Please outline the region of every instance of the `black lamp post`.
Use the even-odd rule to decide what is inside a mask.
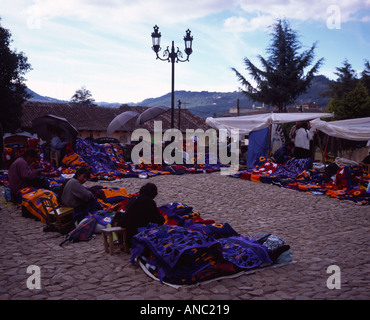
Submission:
[[[172,43],[171,52],[168,46],[163,53],[163,58],[160,57],[158,53],[161,49],[160,44],[161,34],[162,33],[158,32],[159,28],[156,24],[154,27],[154,32],[151,34],[152,38],[153,47],[152,48],[156,54],[156,58],[165,61],[171,62],[172,66],[172,85],[171,108],[171,128],[174,128],[174,64],[179,62],[184,62],[189,61],[189,57],[192,52],[192,43],[193,39],[190,29],[186,30],[186,35],[184,38],[185,48],[185,52],[187,56],[186,59],[184,59],[181,51],[177,47],[177,51],[175,51],[174,42],[173,40]]]

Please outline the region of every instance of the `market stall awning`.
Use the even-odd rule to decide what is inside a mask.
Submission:
[[[364,117],[366,118],[361,118],[341,120],[337,121],[326,122],[319,119],[315,119],[310,122],[313,130],[317,130],[321,131],[330,136],[349,140],[362,141],[366,141],[370,140],[370,117]]]
[[[332,113],[266,113],[264,114],[250,115],[235,117],[230,117],[214,118],[210,117],[206,119],[206,124],[218,130],[222,129],[226,129],[230,135],[231,130],[235,129],[239,129],[239,134],[248,135],[252,131],[256,131],[268,127],[273,124],[278,124],[301,121],[323,118],[330,118],[335,115]]]

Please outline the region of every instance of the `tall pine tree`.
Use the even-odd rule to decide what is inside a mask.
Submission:
[[[370,117],[370,66],[369,61],[365,60],[365,68],[361,75],[360,79],[357,73],[352,68],[351,64],[346,60],[345,60],[342,67],[336,67],[337,72],[335,73],[338,77],[337,80],[330,84],[330,93],[332,98],[329,102],[325,112],[334,112],[334,116],[336,120],[348,119],[366,117]]]
[[[259,55],[257,55],[263,68],[259,68],[255,65],[247,58],[244,59],[244,63],[252,78],[256,83],[255,87],[239,72],[234,68],[232,68],[244,88],[241,91],[254,101],[263,102],[277,107],[280,112],[286,112],[287,105],[292,104],[301,94],[306,92],[310,85],[312,80],[323,62],[323,58],[320,59],[305,73],[306,68],[310,67],[313,62],[316,43],[313,44],[310,49],[306,50],[301,53],[298,52],[302,47],[295,31],[291,29],[289,23],[285,20],[279,20],[272,26],[273,30],[271,34],[272,40],[266,52],[270,54],[267,59]]]
[[[355,70],[353,69],[351,64],[350,64],[347,59],[343,62],[343,67],[336,67],[337,72],[333,73],[338,77],[336,81],[329,83],[330,88],[332,97],[336,99],[342,99],[345,94],[355,89],[358,82],[357,74]]]
[[[370,95],[370,62],[367,60],[365,60],[365,64],[364,62],[365,68],[361,74],[362,77],[361,78],[362,83],[364,84],[367,90],[369,95]]]

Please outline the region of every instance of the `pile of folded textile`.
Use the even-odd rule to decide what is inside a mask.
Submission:
[[[165,224],[161,226],[150,224],[138,234],[133,237],[131,262],[138,262],[145,272],[165,283],[173,285],[188,285],[219,278],[225,276],[229,276],[278,264],[285,264],[293,261],[290,246],[286,244],[283,238],[267,233],[262,233],[249,237],[241,236],[227,223],[216,223],[212,220],[203,220],[198,213],[192,212],[192,208],[178,202],[159,207],[166,220]]]
[[[357,204],[364,205],[370,204],[370,193],[367,192],[367,188],[370,182],[370,174],[365,174],[361,166],[353,165],[348,165],[340,167],[333,165],[334,171],[329,167],[324,171],[312,168],[312,159],[295,159],[287,161],[285,164],[275,164],[271,158],[261,157],[256,160],[253,169],[240,171],[232,176],[239,178],[257,182],[273,184],[286,188],[322,195],[326,195],[343,200],[351,201]]]

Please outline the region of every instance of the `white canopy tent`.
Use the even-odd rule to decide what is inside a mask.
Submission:
[[[206,119],[206,123],[213,128],[219,130],[223,129],[227,131],[228,136],[232,136],[232,131],[239,130],[239,137],[245,135],[249,135],[249,144],[247,156],[247,166],[251,166],[257,156],[267,153],[271,153],[275,147],[275,143],[272,147],[272,136],[273,126],[285,123],[303,121],[322,118],[331,118],[335,115],[332,113],[266,113],[262,114],[250,115],[235,117],[214,118],[210,117]],[[266,136],[262,136],[252,140],[250,139],[252,134],[257,134],[257,131],[261,130],[269,127],[269,138],[267,138],[268,144],[266,146]],[[258,144],[257,140],[262,142]]]
[[[239,135],[249,135],[251,131],[255,131],[278,124],[301,121],[310,120],[311,128],[312,131],[321,131],[327,135],[326,143],[322,146],[319,139],[319,143],[320,149],[323,155],[323,160],[325,159],[324,154],[326,151],[329,136],[348,140],[361,141],[370,141],[370,117],[327,122],[319,119],[322,118],[330,118],[334,117],[334,113],[267,113],[263,114],[251,115],[235,117],[211,118],[206,118],[206,123],[213,128],[218,129],[226,129],[230,136],[232,129],[239,129]]]
[[[226,129],[229,135],[233,129],[239,129],[239,135],[248,135],[251,131],[255,131],[266,128],[273,124],[278,124],[301,121],[323,118],[330,118],[335,115],[332,113],[266,113],[264,114],[250,115],[235,117],[228,117],[216,118],[208,117],[206,120],[206,124],[213,128],[218,130],[222,129]]]
[[[362,141],[370,141],[370,117],[364,117],[366,118],[361,118],[342,120],[338,121],[326,122],[319,119],[315,119],[310,121],[312,129],[321,131],[330,136],[349,140]]]

